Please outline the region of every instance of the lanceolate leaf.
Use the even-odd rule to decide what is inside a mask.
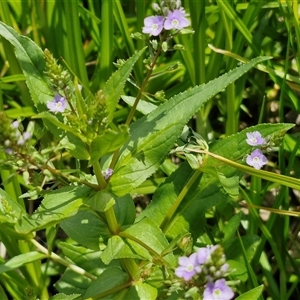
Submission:
[[[246,72],[256,64],[269,58],[267,57],[259,57],[247,63],[210,82],[205,85],[198,86],[181,94],[177,95],[161,105],[155,110],[148,115],[143,117],[132,125],[130,131],[131,139],[123,148],[118,162],[115,169],[115,173],[112,177],[110,183],[111,190],[117,195],[123,195],[130,192],[155,172],[167,155],[182,131],[184,126],[189,120],[202,106],[207,101]]]
[[[53,97],[53,93],[50,88],[46,81],[44,73],[45,65],[44,54],[42,50],[30,39],[24,36],[19,35],[14,29],[4,23],[0,22],[0,35],[11,43],[15,48],[15,53],[18,60],[26,78],[26,82],[30,92],[33,100],[39,111],[41,111],[40,103],[46,104]]]
[[[106,102],[108,114],[108,122],[112,121],[115,109],[123,90],[125,84],[130,74],[135,63],[139,58],[145,49],[143,49],[136,53],[123,64],[109,79],[105,85],[103,92]]]

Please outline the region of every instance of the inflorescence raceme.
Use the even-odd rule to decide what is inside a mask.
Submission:
[[[185,256],[179,257],[179,265],[174,272],[176,276],[190,282],[193,286],[190,291],[203,292],[203,300],[220,299],[225,300],[229,300],[234,297],[234,293],[231,287],[228,286],[224,277],[228,276],[230,273],[229,266],[226,262],[226,258],[222,247],[218,245],[210,246],[199,248],[197,252],[192,254],[188,257]],[[187,294],[192,293],[188,291]]]
[[[246,158],[246,163],[251,166],[258,170],[262,168],[263,166],[267,164],[268,161],[266,157],[263,153],[261,149],[257,148],[255,148]],[[256,131],[252,132],[246,133],[247,137],[246,141],[248,145],[252,146],[253,147],[257,147],[266,148],[268,145],[266,139],[261,136],[260,132]]]

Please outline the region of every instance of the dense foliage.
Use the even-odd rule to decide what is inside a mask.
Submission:
[[[300,9],[297,1],[216,0],[190,1],[171,0],[157,1],[82,0],[62,1],[8,1],[0,1],[0,242],[0,299],[222,299],[297,299],[299,291],[299,229],[300,151],[299,125]]]

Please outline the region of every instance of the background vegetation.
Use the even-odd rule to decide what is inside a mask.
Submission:
[[[300,59],[300,28],[299,24],[300,8],[297,0],[270,1],[214,0],[186,1],[182,3],[190,17],[193,34],[176,36],[175,42],[183,46],[184,51],[169,51],[161,54],[142,98],[157,106],[179,93],[212,80],[257,56],[272,56],[270,60],[253,68],[204,105],[188,124],[209,143],[259,123],[291,123],[295,125],[286,135],[278,151],[269,154],[266,170],[300,179],[300,115],[300,81],[299,77]],[[153,15],[152,1],[132,0],[72,1],[32,0],[12,1],[0,1],[0,21],[14,28],[19,34],[27,36],[43,49],[47,48],[59,62],[76,75],[84,87],[95,93],[104,87],[107,80],[116,69],[115,63],[120,59],[127,59],[148,45],[148,39],[134,39],[131,34],[142,31],[144,17]],[[253,176],[247,175],[240,182],[238,198],[207,211],[203,234],[198,242],[208,243],[212,235],[216,241],[227,235],[231,237],[248,237],[246,244],[255,245],[247,269],[249,279],[239,285],[240,294],[263,283],[265,289],[260,299],[298,299],[299,291],[299,194],[299,190]],[[91,171],[86,162],[75,159],[66,151],[61,153],[56,139],[45,128],[41,120],[33,118],[37,113],[12,45],[5,39],[1,37],[0,52],[0,108],[9,118],[22,120],[24,128],[34,128],[37,146],[54,150],[57,155],[52,157],[53,164],[71,170]],[[53,285],[65,271],[65,267],[51,264],[51,260],[44,258],[40,263],[34,262],[18,266],[20,273],[6,273],[2,270],[0,277],[2,298],[24,299],[24,293],[30,298],[29,292],[24,292],[28,283],[33,286],[41,286],[39,296],[44,299],[59,292],[68,292],[59,284]],[[64,185],[63,180],[46,180],[37,173],[36,178],[26,181],[23,173],[1,166],[1,187],[30,214],[39,206],[41,198],[36,196],[36,185],[50,191]],[[180,164],[180,159],[169,156],[158,171],[149,179],[130,193],[135,201],[137,214],[147,207],[156,189]],[[0,228],[2,262],[36,248],[20,240],[15,245],[4,230]],[[149,55],[146,50],[135,65],[124,90],[124,95],[135,97],[144,79],[146,70],[143,60]],[[62,256],[67,254],[68,243],[73,244],[61,229],[49,245],[51,232],[40,231],[36,238],[41,244],[46,243],[54,253]],[[114,118],[115,126],[125,123],[130,107],[124,99],[119,102]],[[229,232],[223,231],[230,220],[236,230]],[[142,116],[142,112],[136,112],[135,120]],[[5,152],[0,152],[0,158],[5,160]],[[20,285],[25,289],[18,292]]]

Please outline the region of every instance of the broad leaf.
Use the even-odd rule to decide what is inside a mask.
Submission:
[[[112,260],[117,259],[126,258],[130,258],[147,259],[151,261],[152,257],[147,250],[146,250],[141,246],[138,244],[134,242],[130,242],[130,240],[125,243],[124,239],[118,236],[114,236],[109,239],[109,240],[101,256],[102,261],[106,264],[109,264]]]
[[[92,282],[92,283],[87,290],[84,296],[85,299],[92,297],[96,298],[96,299],[104,297],[112,294],[116,292],[117,291],[113,289],[128,282],[129,278],[128,274],[121,270],[120,268],[113,267],[107,269],[98,277],[96,281]],[[110,289],[111,290],[111,294],[109,293]]]
[[[81,245],[94,250],[99,250],[99,246],[100,242],[104,239],[108,239],[110,237],[110,233],[108,228],[105,222],[99,218],[96,214],[90,211],[79,210],[76,215],[69,218],[61,222],[60,227],[65,231],[67,235]]]
[[[121,95],[123,91],[124,86],[131,72],[134,65],[141,55],[144,52],[145,48],[140,51],[136,53],[123,64],[109,79],[106,83],[104,87],[103,92],[106,102],[108,114],[107,119],[108,117],[108,122],[111,122],[113,118],[115,109]]]
[[[198,86],[174,97],[161,105],[156,109],[133,124],[130,129],[131,140],[123,147],[120,157],[116,165],[115,172],[110,181],[110,189],[117,195],[123,195],[130,192],[148,178],[152,174],[156,171],[167,155],[182,131],[184,126],[195,113],[213,96],[220,92],[229,84],[241,76],[256,64],[267,59],[266,57],[258,57],[250,62],[241,66],[214,80],[204,85]]]
[[[124,231],[128,240],[130,241],[131,237],[135,238],[131,240],[138,242],[138,240],[142,242],[141,246],[144,244],[154,251],[152,252],[148,250],[151,254],[155,256],[154,252],[158,255],[157,259],[160,259],[163,252],[169,245],[167,240],[165,236],[154,221],[147,218],[143,218],[142,220],[134,224]],[[171,253],[161,258],[168,264],[172,266],[175,264],[175,257]]]
[[[84,199],[90,194],[91,190],[90,188],[79,186],[67,186],[69,187],[64,187],[47,194],[39,207],[31,216],[20,218],[18,223],[16,226],[16,231],[24,234],[42,229],[50,225],[54,225],[59,223],[63,220],[72,216],[76,214],[79,208],[82,204]]]
[[[146,283],[140,282],[138,282],[129,288],[123,299],[138,300],[143,299],[152,300],[156,300],[157,298],[157,289]]]

